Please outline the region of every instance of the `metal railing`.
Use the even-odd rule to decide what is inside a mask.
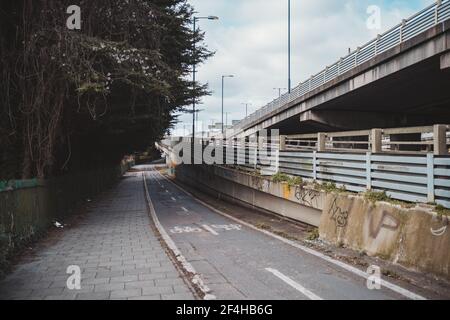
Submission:
[[[251,123],[269,114],[275,110],[285,105],[331,81],[350,70],[368,61],[374,57],[406,41],[440,23],[450,18],[450,0],[439,0],[434,4],[417,13],[408,19],[403,20],[401,23],[370,41],[332,65],[326,68],[306,81],[301,83],[290,92],[285,94],[248,116],[233,127],[232,130],[235,134]]]
[[[233,139],[228,141],[218,140],[199,140],[195,143],[202,146],[202,151],[211,146],[215,157],[219,149],[223,154],[217,164],[235,167],[269,176],[279,172],[320,182],[332,182],[338,186],[345,186],[346,190],[356,192],[363,192],[367,190],[385,191],[391,198],[404,201],[426,203],[437,203],[450,209],[450,125],[441,125],[432,126],[388,129],[378,129],[285,136],[242,140]],[[168,155],[171,151],[173,146],[183,140],[179,138],[165,139],[157,147]],[[204,152],[196,154],[196,164],[204,164]]]
[[[223,149],[223,165],[251,172],[257,172],[264,176],[271,176],[277,173],[282,173],[321,183],[328,182],[334,183],[338,187],[345,187],[345,190],[358,193],[367,191],[384,192],[393,199],[410,202],[427,203],[436,203],[450,209],[450,156],[437,156],[432,153],[411,155],[407,154],[378,154],[368,151],[364,153],[346,152],[332,152],[280,150],[276,146],[270,145],[262,152],[257,145],[233,145],[223,146],[219,144]],[[345,135],[336,135],[343,138]]]
[[[395,155],[376,155],[369,152],[365,154],[351,154],[308,152],[301,152],[281,151],[278,164],[279,172],[319,182],[330,182],[335,183],[337,187],[344,186],[346,190],[354,192],[364,192],[368,190],[379,192],[385,192],[393,199],[411,202],[428,203],[437,203],[450,209],[450,157],[437,157],[431,154],[421,156]]]
[[[385,153],[408,154],[420,154],[433,153],[436,155],[448,155],[450,146],[450,125],[436,125],[432,126],[401,128],[379,129],[311,134],[284,136],[280,136],[280,151],[307,151],[330,152],[345,152],[362,153],[371,152],[379,154]]]

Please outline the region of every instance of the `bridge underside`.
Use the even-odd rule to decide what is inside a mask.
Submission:
[[[322,131],[351,130],[367,129],[378,127],[382,128],[427,125],[439,123],[450,123],[450,70],[447,66],[449,53],[427,59],[376,81],[370,84],[323,103],[310,110],[277,123],[268,129],[280,129],[280,134],[289,134],[306,133]]]
[[[282,135],[335,131],[358,130],[376,128],[403,127],[450,123],[450,19],[380,54],[313,90],[254,120],[229,135],[239,137],[250,136],[264,129],[279,129]]]

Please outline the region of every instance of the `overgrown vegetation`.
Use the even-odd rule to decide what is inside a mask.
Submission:
[[[61,0],[57,1],[41,0],[0,1],[0,180],[37,178],[46,178],[80,170],[90,170],[118,164],[124,155],[137,151],[144,151],[155,141],[160,139],[175,122],[174,114],[204,95],[208,94],[206,86],[198,83],[194,87],[190,79],[192,62],[200,64],[213,54],[202,45],[204,35],[200,30],[193,34],[191,23],[194,9],[184,0]],[[71,5],[80,5],[82,18],[82,29],[71,31],[66,27],[67,9]]]
[[[279,172],[272,176],[272,181],[275,183],[280,183],[287,182],[290,178],[287,174],[281,173]]]
[[[319,234],[319,229],[317,228],[315,228],[308,233],[310,234],[308,234],[306,239],[310,241],[313,241],[319,239],[320,235]]]
[[[394,199],[389,196],[386,191],[380,192],[371,191],[367,191],[361,195],[367,200],[373,203],[380,202],[386,202],[391,204],[400,206],[404,208],[411,208],[415,206],[415,204],[414,203],[406,202],[399,200]]]
[[[333,182],[323,182],[325,183],[321,184],[321,190],[322,190],[328,193],[334,192],[338,190],[338,189],[335,183]]]
[[[392,198],[391,197],[387,195],[386,191],[380,192],[370,191],[368,191],[363,194],[364,198],[374,203],[377,202],[391,202],[392,200]]]
[[[450,209],[448,209],[441,205],[437,205],[435,209],[437,214],[442,218],[443,217],[450,217]]]
[[[339,187],[333,182],[324,182],[321,184],[320,184],[315,181],[314,180],[313,185],[314,190],[319,191],[323,191],[327,193],[332,193],[334,192],[343,193],[347,192],[345,185],[343,185]]]
[[[290,176],[286,174],[278,172],[278,173],[272,176],[272,181],[275,183],[285,183],[292,187],[301,185],[303,184],[303,180],[301,177],[295,176]]]

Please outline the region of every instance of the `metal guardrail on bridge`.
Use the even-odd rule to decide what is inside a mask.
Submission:
[[[346,190],[354,192],[363,192],[367,190],[385,191],[391,198],[404,201],[426,203],[437,203],[450,209],[450,125],[436,125],[423,127],[384,129],[377,129],[357,131],[324,133],[275,137],[271,139],[264,137],[251,141],[249,139],[240,141],[233,139],[225,144],[220,140],[197,140],[196,144],[203,145],[203,151],[208,146],[222,148],[223,156],[221,164],[235,166],[248,171],[256,171],[263,175],[273,175],[279,172],[319,182],[334,182],[338,187],[345,186]],[[179,143],[181,139],[166,140],[167,146],[159,146],[162,151],[169,153],[174,143]],[[196,163],[203,164],[203,158],[196,158]]]
[[[370,190],[379,192],[384,191],[393,199],[411,202],[428,203],[437,203],[450,209],[450,157],[436,157],[432,154],[420,156],[377,155],[369,153],[365,154],[305,152],[299,152],[281,151],[279,159],[279,172],[301,177],[320,182],[332,182],[339,186],[345,186],[346,190],[354,192],[363,192]]]
[[[341,75],[362,64],[382,53],[406,41],[438,24],[443,22],[450,18],[450,0],[439,1],[417,13],[408,19],[403,20],[400,24],[380,35],[375,39],[362,46],[337,62],[323,70],[306,81],[301,83],[290,92],[292,93],[287,93],[258,110],[241,121],[232,128],[233,133],[237,133],[251,123],[269,114],[275,110],[301,97],[336,78]]]
[[[450,145],[450,125],[436,125],[429,126],[402,128],[378,129],[354,131],[322,133],[284,136],[280,136],[280,149],[284,151],[308,151],[331,152],[347,152],[362,153],[371,152],[379,154],[383,153],[390,154],[424,154],[432,152],[436,155],[447,155]]]

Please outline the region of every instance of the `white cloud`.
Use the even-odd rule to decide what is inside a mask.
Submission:
[[[220,21],[200,21],[200,28],[206,32],[205,42],[211,50],[217,51],[216,55],[204,65],[199,67],[198,79],[210,85],[213,95],[203,99],[203,105],[198,108],[207,110],[200,114],[200,118],[207,126],[212,120],[221,121],[221,74],[235,74],[235,79],[226,79],[225,104],[226,111],[231,112],[229,119],[242,119],[245,115],[245,108],[241,103],[250,101],[253,105],[252,110],[263,106],[278,95],[273,87],[287,87],[287,0],[190,0],[197,12],[202,15],[219,15]],[[401,18],[406,18],[422,7],[432,3],[432,0],[398,0],[394,1],[382,0],[292,0],[292,87],[346,55],[348,48],[354,49],[375,37],[377,32],[367,29],[366,22],[368,17],[366,10],[369,5],[379,5],[382,10],[382,29],[386,30],[401,22]],[[193,116],[183,115],[179,119],[188,124]]]

